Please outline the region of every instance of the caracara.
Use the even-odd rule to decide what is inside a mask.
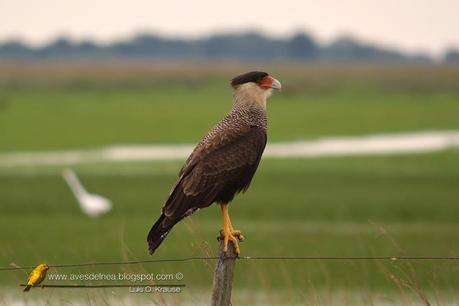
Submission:
[[[231,85],[234,90],[233,99],[233,107],[230,113],[212,129],[208,133],[195,148],[180,171],[178,179],[162,209],[162,214],[150,230],[147,238],[150,254],[153,254],[175,224],[199,209],[207,207],[216,202],[220,205],[223,216],[223,228],[220,233],[220,237],[224,242],[224,251],[227,251],[229,241],[233,243],[236,254],[240,253],[238,241],[243,239],[241,232],[233,228],[228,212],[228,206],[236,194],[247,190],[258,166],[266,144],[267,136],[267,125],[266,102],[273,89],[281,89],[281,83],[265,72],[252,71],[238,76],[232,79]]]

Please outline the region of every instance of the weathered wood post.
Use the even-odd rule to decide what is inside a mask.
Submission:
[[[231,305],[231,298],[233,275],[234,268],[236,260],[236,256],[232,242],[228,243],[228,250],[226,254],[223,251],[223,240],[220,240],[219,251],[219,258],[216,264],[213,283],[213,289],[211,305],[214,306],[227,306]]]

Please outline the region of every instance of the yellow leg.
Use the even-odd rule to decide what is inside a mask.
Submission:
[[[223,239],[224,243],[224,252],[227,252],[228,248],[228,242],[230,241],[233,243],[236,255],[237,254],[241,253],[240,252],[238,241],[242,241],[244,238],[239,230],[234,230],[233,226],[232,226],[228,211],[228,204],[221,204],[221,208],[223,216],[223,228],[220,233],[220,238]]]

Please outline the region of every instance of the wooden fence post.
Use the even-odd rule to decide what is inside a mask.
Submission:
[[[226,254],[223,251],[223,240],[220,240],[219,251],[219,258],[216,264],[215,272],[214,273],[213,288],[211,306],[227,306],[231,305],[231,293],[232,289],[233,273],[236,260],[236,256],[232,242],[228,243],[228,250]]]

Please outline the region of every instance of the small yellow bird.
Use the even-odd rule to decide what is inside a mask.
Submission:
[[[46,276],[46,273],[49,268],[50,267],[46,264],[38,264],[32,271],[29,276],[27,280],[27,285],[24,290],[24,292],[29,292],[30,288],[42,282]]]

